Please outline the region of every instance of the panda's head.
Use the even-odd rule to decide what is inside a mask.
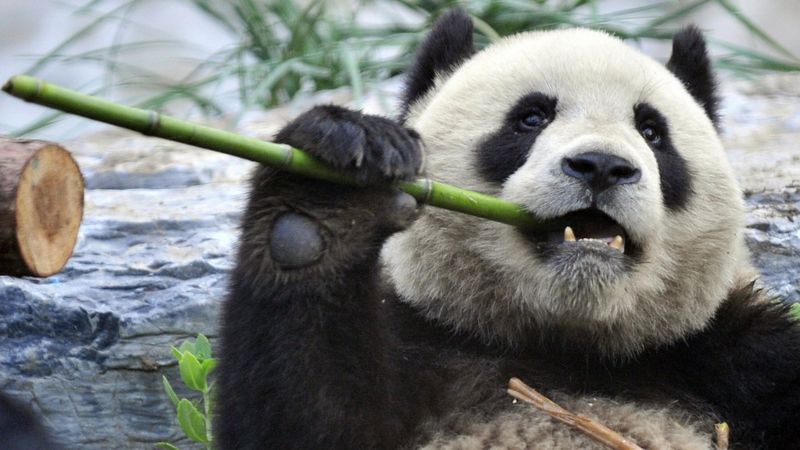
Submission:
[[[513,345],[541,339],[586,346],[607,355],[628,356],[644,348],[669,343],[704,327],[736,280],[749,270],[743,239],[743,203],[717,134],[715,86],[702,34],[691,27],[674,36],[672,57],[665,67],[608,34],[582,29],[522,33],[502,40],[477,53],[473,52],[471,19],[464,12],[454,11],[441,18],[422,47],[408,76],[402,120],[420,132],[426,147],[426,172],[431,178],[504,198],[524,206],[546,223],[535,232],[432,208],[410,229],[391,238],[384,250],[384,261],[399,294],[429,317],[461,331]]]

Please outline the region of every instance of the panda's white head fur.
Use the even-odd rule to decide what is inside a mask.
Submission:
[[[409,77],[402,118],[420,133],[426,146],[426,174],[433,179],[498,196],[524,206],[548,224],[544,232],[536,233],[431,207],[410,229],[391,238],[382,254],[388,273],[401,297],[429,317],[460,331],[512,345],[542,340],[594,349],[606,355],[629,356],[646,347],[670,343],[704,327],[738,278],[750,269],[742,237],[744,204],[715,129],[716,103],[713,80],[702,35],[691,27],[675,37],[672,56],[667,68],[606,33],[581,29],[523,33],[504,39],[473,55],[471,19],[457,10],[441,18],[422,47]],[[606,244],[618,234],[624,239],[624,252]],[[567,225],[576,233],[577,242],[563,241]]]

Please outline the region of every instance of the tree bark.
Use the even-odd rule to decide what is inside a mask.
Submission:
[[[83,213],[84,181],[77,164],[65,149],[54,143],[31,140],[14,140],[0,137],[0,275],[47,277],[60,271],[72,254],[76,241]]]

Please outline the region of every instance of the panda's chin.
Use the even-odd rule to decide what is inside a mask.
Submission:
[[[612,284],[625,274],[631,268],[631,260],[620,251],[608,248],[608,244],[601,242],[578,243],[580,244],[569,243],[559,246],[547,256],[547,264],[557,275],[556,280],[568,283],[571,290],[578,291],[589,291],[596,294],[595,290]]]
[[[608,264],[619,263],[626,267],[634,263],[641,253],[641,247],[630,238],[624,227],[601,210],[594,208],[588,208],[570,212],[562,216],[546,220],[536,231],[531,232],[521,231],[539,257],[550,263],[558,265],[583,266],[594,262]]]

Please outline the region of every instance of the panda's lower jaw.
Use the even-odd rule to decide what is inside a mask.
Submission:
[[[589,208],[571,212],[559,217],[547,220],[537,232],[520,231],[526,238],[533,243],[537,253],[546,258],[562,250],[572,252],[579,248],[593,253],[606,253],[610,256],[622,256],[635,258],[640,255],[641,249],[629,236],[625,229],[608,215],[596,208]]]

